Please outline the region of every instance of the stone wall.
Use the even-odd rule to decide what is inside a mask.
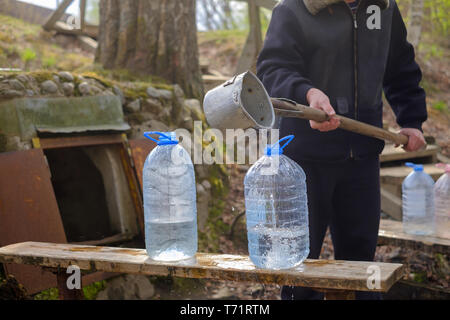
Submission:
[[[115,95],[119,97],[122,104],[125,121],[132,127],[127,134],[130,139],[136,139],[143,138],[143,131],[167,131],[184,128],[192,132],[194,120],[204,120],[200,101],[193,99],[185,99],[183,91],[178,85],[171,85],[136,82],[120,82],[107,79],[92,73],[80,74],[75,74],[68,72],[44,72],[14,73],[0,75],[0,108],[5,100],[20,98],[53,97],[83,97],[97,95]],[[221,178],[211,176],[211,166],[196,165],[199,231],[203,231],[207,221],[213,186],[217,184],[216,180]],[[23,141],[17,136],[5,136],[0,129],[0,152],[29,149],[32,145],[30,141]]]

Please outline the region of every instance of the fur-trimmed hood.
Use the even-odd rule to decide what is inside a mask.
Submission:
[[[318,13],[318,12],[332,4],[337,3],[342,1],[344,0],[303,0],[304,3],[309,12],[314,15]],[[382,9],[385,9],[389,7],[389,0],[376,0],[379,4]]]

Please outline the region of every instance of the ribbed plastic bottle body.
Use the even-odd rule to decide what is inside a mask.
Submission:
[[[423,172],[418,172],[414,171],[406,177],[402,185],[402,196],[403,218],[403,229],[405,233],[420,235],[430,235],[434,233],[435,224],[434,221],[434,181],[429,175]]]
[[[450,238],[450,173],[447,172],[437,181],[434,188],[435,204],[436,235],[439,237]]]
[[[305,173],[299,165],[284,155],[263,156],[250,168],[245,178],[245,199],[249,254],[252,261],[258,268],[273,269],[288,269],[300,264],[306,259],[309,253],[309,241],[308,214]]]
[[[148,254],[152,259],[166,261],[175,261],[189,258],[195,255],[198,246],[197,235],[196,189],[194,168],[189,155],[179,144],[157,146],[146,159],[143,171],[143,185],[146,247]]]

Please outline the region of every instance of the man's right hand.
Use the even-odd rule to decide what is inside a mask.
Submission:
[[[336,116],[335,111],[331,105],[328,97],[322,91],[318,89],[312,88],[307,93],[307,100],[311,108],[319,109],[323,111],[329,115],[330,119],[329,121],[321,122],[317,122],[310,119],[310,124],[311,128],[318,130],[322,132],[332,131],[338,128],[340,124],[340,120]]]

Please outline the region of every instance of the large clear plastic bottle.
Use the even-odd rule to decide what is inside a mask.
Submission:
[[[403,227],[403,231],[406,233],[418,235],[429,235],[434,233],[434,180],[427,174],[423,170],[423,166],[410,163],[406,163],[406,166],[413,168],[415,170],[407,176],[403,182],[402,187]]]
[[[307,204],[306,177],[304,171],[298,164],[283,154],[283,149],[295,136],[287,136],[274,145],[266,147],[265,154],[249,170],[244,180],[245,190],[245,199],[249,254],[252,261],[258,268],[273,269],[286,269],[294,267],[300,264],[307,258],[309,251],[308,209]],[[289,140],[285,145],[279,146],[284,140]]]
[[[143,172],[143,187],[146,247],[148,254],[153,260],[172,261],[187,259],[195,255],[198,246],[197,235],[196,189],[194,168],[189,154],[183,147],[179,145],[174,132],[162,133],[158,132],[145,132],[144,136],[156,142],[157,146],[149,155],[145,162]],[[159,135],[159,140],[153,139],[150,135]]]
[[[439,179],[436,183],[434,188],[435,204],[436,233],[438,237],[446,238],[450,238],[450,164],[440,164],[439,167],[443,168],[445,172]]]

